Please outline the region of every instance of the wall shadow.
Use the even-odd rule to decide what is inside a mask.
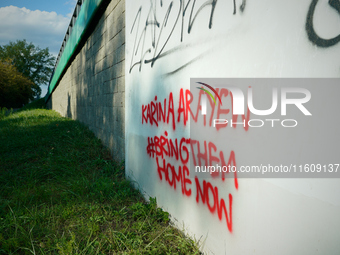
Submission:
[[[110,149],[115,160],[122,161],[125,159],[125,1],[103,1],[92,20],[69,63],[63,73],[47,104],[54,110],[60,112],[63,116],[78,120],[88,126],[102,142],[106,146]]]

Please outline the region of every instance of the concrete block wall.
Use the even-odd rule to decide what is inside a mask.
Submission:
[[[50,108],[57,111],[63,116],[79,120],[88,126],[103,143],[106,146],[110,149],[115,160],[124,160],[125,154],[125,0],[112,0],[107,6],[105,10],[99,19],[92,22],[93,23],[97,22],[90,35],[82,45],[78,53],[75,57],[58,84],[47,103]]]

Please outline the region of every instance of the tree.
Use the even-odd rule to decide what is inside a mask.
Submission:
[[[34,93],[34,96],[39,96],[41,92],[39,85],[46,85],[48,82],[52,73],[53,67],[55,61],[55,57],[50,54],[48,48],[42,49],[36,46],[31,43],[27,43],[26,40],[18,40],[15,43],[11,41],[8,45],[0,46],[0,60],[8,62],[10,59],[10,63],[16,67],[17,71],[21,73],[30,80],[37,86],[33,86],[32,89]]]
[[[39,86],[35,84],[21,73],[16,70],[15,66],[8,62],[0,61],[0,107],[13,108],[17,108],[21,107],[29,102],[29,100],[33,100],[35,95],[35,91],[37,91]]]

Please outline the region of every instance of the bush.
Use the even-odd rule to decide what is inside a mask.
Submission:
[[[9,110],[5,107],[1,108],[0,106],[0,120],[6,116],[7,116],[13,113],[13,109],[12,108]]]
[[[0,61],[0,107],[15,108],[19,108],[28,103],[29,101],[34,99],[35,91],[38,86],[31,81],[22,74],[11,64],[7,61]]]

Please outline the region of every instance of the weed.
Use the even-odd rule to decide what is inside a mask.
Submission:
[[[13,113],[13,109],[11,108],[12,109],[8,109],[5,107],[1,108],[0,106],[0,120],[9,115]]]

